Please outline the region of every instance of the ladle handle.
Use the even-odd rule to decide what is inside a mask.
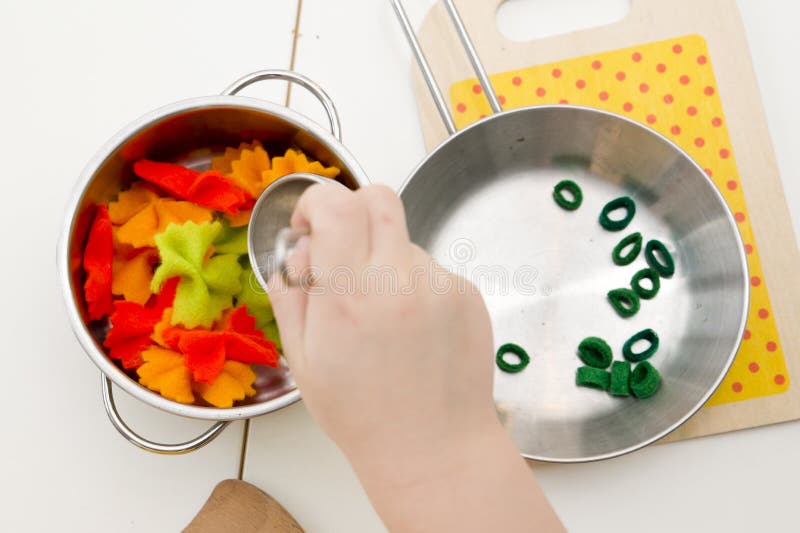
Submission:
[[[441,117],[449,134],[455,134],[456,128],[453,119],[446,102],[423,52],[406,13],[401,0],[390,0],[406,37],[415,57]],[[493,113],[498,113],[502,111],[502,107],[496,94],[486,71],[469,36],[453,0],[443,0],[446,9],[454,25],[456,31],[466,51],[473,68]]]
[[[206,445],[216,438],[227,426],[231,422],[225,421],[218,422],[198,437],[182,443],[174,444],[162,444],[145,439],[133,431],[122,419],[117,411],[113,396],[112,383],[109,378],[102,376],[102,391],[104,406],[112,424],[125,439],[136,446],[146,451],[159,454],[171,455],[182,454],[194,451]]]
[[[235,95],[246,87],[256,82],[273,79],[277,79],[300,85],[311,93],[323,106],[329,120],[331,133],[340,141],[342,140],[341,130],[341,126],[338,113],[331,99],[323,89],[314,81],[300,74],[290,71],[274,69],[276,70],[264,70],[258,71],[248,74],[237,80],[224,90],[222,94],[227,95]]]

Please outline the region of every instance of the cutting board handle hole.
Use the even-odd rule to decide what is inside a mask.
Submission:
[[[631,10],[631,0],[506,0],[498,7],[496,19],[498,29],[503,36],[513,41],[523,42],[615,23],[625,18]]]

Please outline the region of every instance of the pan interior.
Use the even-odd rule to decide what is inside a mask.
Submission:
[[[482,291],[492,318],[495,346],[508,342],[520,343],[531,355],[531,364],[518,375],[495,371],[495,399],[498,412],[525,456],[535,459],[570,462],[606,458],[630,451],[660,438],[688,418],[707,399],[727,371],[741,335],[748,294],[746,266],[737,229],[720,195],[698,166],[666,139],[624,118],[598,111],[564,106],[523,108],[495,116],[468,128],[438,148],[414,173],[402,190],[412,240],[429,251],[437,261],[472,280]],[[662,345],[651,361],[662,374],[662,389],[650,399],[615,398],[604,392],[575,386],[577,344],[588,335],[607,339],[619,361],[625,339],[645,328],[654,328]],[[621,268],[612,262],[611,250],[623,237],[637,231],[647,240],[658,239],[665,243],[676,261],[676,275],[661,282],[661,290],[653,300],[642,300],[641,310],[629,320],[618,317],[606,300],[608,290],[630,286],[631,277],[646,265],[643,252],[633,264]],[[607,202],[624,194],[634,198],[638,212],[624,231],[608,232],[598,224],[598,214]],[[575,212],[560,209],[551,197],[554,185],[565,178],[576,181],[583,190],[583,205]]]

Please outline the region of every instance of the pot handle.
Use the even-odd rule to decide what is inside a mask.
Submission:
[[[194,451],[208,444],[220,434],[230,422],[226,421],[218,422],[200,436],[185,442],[177,444],[163,444],[150,441],[140,436],[128,427],[126,423],[122,420],[118,412],[113,398],[112,383],[110,379],[101,374],[102,380],[102,391],[104,407],[112,424],[122,436],[132,444],[146,451],[159,454],[172,455],[182,454]]]
[[[317,83],[302,75],[291,71],[283,70],[262,70],[248,74],[237,80],[223,91],[222,95],[235,95],[244,88],[256,82],[273,79],[277,79],[300,85],[311,93],[323,106],[329,120],[331,133],[341,142],[341,127],[338,113],[331,99],[323,89]]]

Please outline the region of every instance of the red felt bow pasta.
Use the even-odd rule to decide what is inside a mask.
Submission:
[[[114,310],[110,318],[112,326],[107,335],[103,344],[109,351],[110,357],[120,360],[125,369],[137,368],[143,364],[141,353],[153,343],[151,338],[154,328],[161,318],[165,310],[172,306],[177,286],[180,278],[176,277],[171,279],[164,284],[160,293],[147,305],[143,306],[133,302],[118,300],[114,302]]]
[[[201,172],[175,164],[151,161],[145,159],[135,162],[133,169],[136,174],[143,179],[159,187],[178,198],[192,202],[198,205],[231,214],[237,214],[239,210],[248,208],[253,200],[252,196],[244,190],[238,187],[230,180],[217,171],[212,170]]]
[[[88,237],[83,256],[83,265],[86,275],[84,286],[84,293],[89,319],[100,319],[112,312],[112,276],[113,242],[112,227],[106,206],[99,206],[89,229]]]
[[[199,382],[213,383],[222,370],[227,359],[244,363],[261,364],[276,367],[280,356],[273,342],[264,338],[263,332],[255,327],[255,318],[248,314],[245,306],[234,309],[226,316],[216,330],[212,331],[198,329],[188,330],[177,327],[168,328],[163,331],[162,336],[166,344],[185,355],[187,367],[191,370],[195,380]]]

